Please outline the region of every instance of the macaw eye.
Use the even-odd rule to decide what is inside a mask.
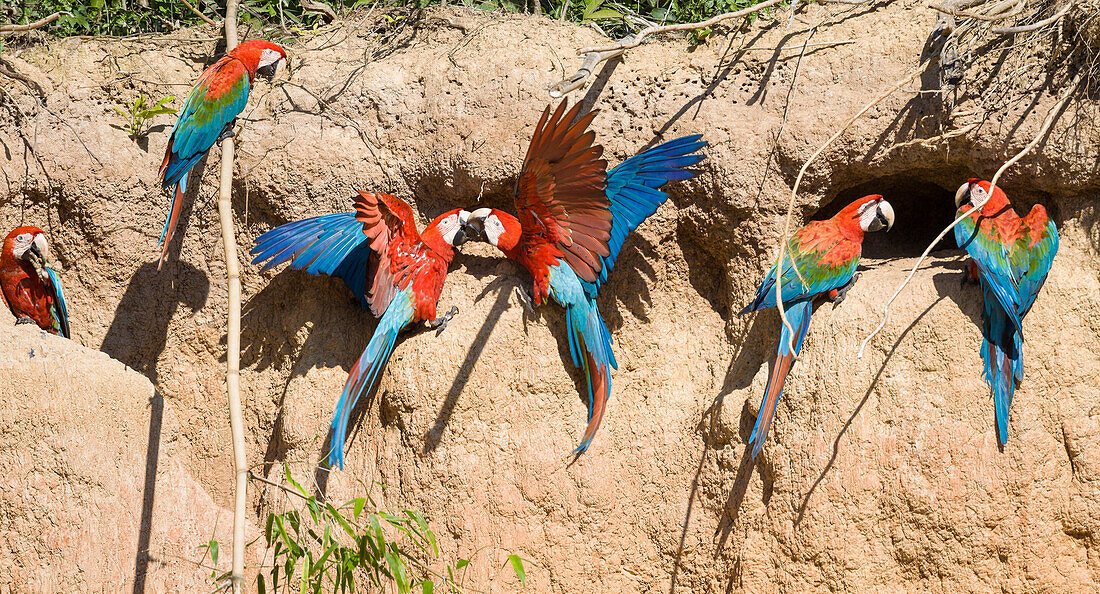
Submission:
[[[32,238],[31,234],[27,233],[18,235],[16,239],[21,242],[28,242],[32,240]]]

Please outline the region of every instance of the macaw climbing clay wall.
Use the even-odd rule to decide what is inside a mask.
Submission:
[[[949,240],[923,265],[862,358],[855,353],[926,242],[950,219],[955,188],[969,177],[986,178],[1033,137],[1063,88],[1056,77],[1033,89],[989,58],[973,57],[949,107],[917,79],[862,117],[809,169],[796,202],[797,219],[824,218],[863,193],[883,193],[897,209],[895,230],[868,241],[860,279],[841,304],[819,306],[762,452],[754,463],[744,453],[774,354],[779,318],[771,311],[738,318],[773,255],[791,187],[804,160],[871,97],[917,66],[936,15],[916,1],[858,7],[810,6],[789,26],[786,11],[689,49],[683,40],[665,39],[633,49],[575,97],[601,110],[592,125],[613,164],[655,141],[699,132],[710,143],[695,179],[669,186],[672,198],[629,239],[598,304],[614,337],[619,364],[607,415],[590,451],[575,461],[568,455],[584,430],[583,378],[572,369],[560,309],[525,310],[514,291],[527,277],[484,243],[462,246],[440,302],[461,309],[442,335],[420,334],[403,339],[347,447],[347,470],[316,473],[335,399],[376,324],[337,280],[244,266],[243,388],[250,463],[274,476],[284,461],[338,502],[361,495],[366,484],[385,502],[418,508],[431,516],[445,556],[476,557],[470,585],[494,592],[516,587],[495,572],[502,550],[529,558],[528,591],[540,592],[1096,591],[1100,586],[1100,356],[1100,177],[1096,95],[1075,98],[1040,147],[1006,172],[1001,184],[1019,210],[1041,201],[1061,227],[1061,250],[1026,325],[1026,374],[1013,402],[1010,441],[998,450],[990,393],[980,374],[980,289],[960,282],[965,261]],[[189,568],[180,560],[228,525],[232,460],[223,386],[225,277],[215,206],[216,150],[195,199],[185,207],[168,264],[156,271],[156,241],[168,209],[156,177],[172,118],[159,117],[147,139],[133,143],[112,110],[139,94],[181,96],[216,51],[209,31],[179,31],[169,39],[43,40],[4,57],[42,92],[0,76],[0,229],[31,221],[46,230],[67,290],[76,347],[0,319],[0,337],[22,379],[0,386],[6,457],[35,456],[1,473],[20,504],[0,511],[0,589],[117,590],[134,567],[141,587],[173,589]],[[576,71],[575,51],[603,39],[590,29],[534,17],[488,17],[455,9],[433,13],[381,44],[374,28],[359,20],[335,24],[289,46],[291,67],[272,83],[258,82],[240,126],[234,204],[243,260],[251,240],[278,223],[348,209],[354,189],[390,191],[411,201],[422,223],[455,206],[509,206],[514,181],[550,84]],[[72,571],[68,535],[34,527],[82,525],[120,565],[98,573]],[[15,407],[40,390],[30,373],[63,374],[82,413]],[[975,113],[993,81],[1001,88],[973,131],[936,140],[964,113]],[[158,501],[197,501],[178,527]],[[22,357],[37,341],[51,349],[47,366]],[[1039,43],[1024,56],[1041,72],[1047,56]],[[117,410],[109,394],[115,377],[128,386]],[[78,468],[79,455],[122,462]],[[59,506],[87,506],[88,516],[65,516]],[[271,495],[254,486],[251,510]],[[800,49],[815,23],[813,42],[841,42]],[[131,371],[87,350],[101,350]]]

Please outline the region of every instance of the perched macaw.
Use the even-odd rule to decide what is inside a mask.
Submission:
[[[690,179],[695,174],[682,168],[697,164],[704,156],[694,153],[707,144],[697,135],[672,140],[634,156],[607,173],[601,145],[594,145],[595,132],[586,131],[597,111],[578,117],[579,103],[565,114],[566,100],[552,114],[547,106],[537,125],[514,193],[519,218],[497,209],[482,208],[470,213],[470,226],[480,230],[482,237],[529,271],[533,278],[533,301],[537,305],[551,297],[566,309],[570,351],[575,365],[584,369],[587,381],[589,406],[588,425],[574,455],[587,450],[600,424],[611,389],[610,369],[618,367],[611,347],[612,339],[594,301],[613,266],[627,235],[669,198],[660,188],[670,180]]]
[[[273,77],[280,61],[286,58],[286,52],[278,45],[262,40],[250,40],[240,44],[204,71],[184,102],[169,140],[159,173],[163,188],[172,194],[171,210],[160,239],[162,251],[158,268],[164,263],[182,205],[190,171],[215,143],[232,135],[235,119],[245,108],[253,80],[257,74]]]
[[[1002,446],[1007,442],[1009,413],[1016,383],[1023,378],[1022,345],[1022,321],[1030,309],[1051,268],[1059,243],[1057,228],[1042,205],[1036,204],[1023,219],[1017,215],[1004,192],[996,186],[990,195],[990,182],[971,179],[959,188],[956,195],[957,216],[969,213],[955,228],[956,241],[972,258],[967,275],[980,281],[984,298],[981,356],[985,362],[985,377],[993,392],[998,439]],[[974,207],[985,201],[980,211]]]
[[[769,378],[759,413],[749,439],[754,459],[764,443],[787,376],[797,355],[800,351],[809,326],[813,303],[821,296],[839,303],[855,280],[864,233],[890,229],[894,222],[894,213],[891,205],[880,195],[868,195],[849,204],[829,220],[808,222],[789,241],[784,254],[781,290],[785,314],[791,327],[796,334],[793,341],[786,325],[782,325],[776,359]],[[773,265],[751,302],[738,315],[776,306],[775,286],[777,266]]]
[[[49,265],[48,245],[42,230],[32,226],[21,226],[10,232],[5,239],[0,254],[0,288],[7,305],[16,318],[16,324],[33,323],[53,334],[69,338],[70,334],[67,307],[59,277]]]
[[[413,211],[407,202],[391,195],[360,192],[354,203],[356,212],[324,215],[282,225],[260,236],[252,250],[254,264],[267,260],[264,270],[288,261],[292,269],[341,277],[365,308],[381,318],[370,341],[352,370],[337,404],[331,427],[332,433],[329,466],[343,468],[343,451],[349,417],[359,397],[374,390],[393,351],[399,332],[407,326],[422,321],[441,332],[458,310],[454,307],[444,316],[436,318],[437,303],[456,247],[466,240],[466,221],[470,213],[457,209],[442,214],[418,234]]]

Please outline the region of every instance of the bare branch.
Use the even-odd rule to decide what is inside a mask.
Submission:
[[[304,11],[321,15],[327,22],[331,22],[336,19],[336,13],[332,8],[322,2],[315,0],[298,0]]]
[[[744,17],[777,4],[786,0],[766,0],[766,1],[738,11],[721,14],[704,21],[692,23],[684,23],[668,25],[651,26],[636,34],[611,45],[583,48],[579,53],[584,54],[595,52],[606,52],[620,49],[625,50],[638,46],[648,37],[653,35],[670,32],[685,31],[707,28],[726,20]]]
[[[180,0],[184,5],[201,19],[208,24],[216,27],[218,23],[208,17],[191,4],[186,0]]]
[[[721,14],[702,22],[665,25],[650,25],[637,33],[626,37],[613,44],[583,48],[578,53],[585,57],[582,66],[574,75],[560,81],[549,88],[551,97],[556,98],[582,86],[595,70],[598,65],[604,61],[620,55],[627,50],[641,45],[647,37],[663,33],[679,31],[687,31],[706,28],[726,20],[744,17],[766,8],[776,5],[786,0],[766,0],[757,5],[738,11]]]
[[[930,4],[930,7],[939,12],[961,18],[968,18],[985,21],[998,21],[1008,19],[1021,13],[1026,6],[1026,0],[1004,0],[1004,1],[994,4],[988,12],[980,13],[957,9],[951,6]]]
[[[1029,25],[1018,26],[1014,27],[995,27],[991,28],[991,32],[995,34],[1009,34],[1029,32],[1040,29],[1055,22],[1067,14],[1075,4],[1071,2],[1064,7],[1054,15],[1048,18]]]
[[[57,20],[63,15],[71,16],[71,13],[62,11],[63,12],[56,12],[38,21],[23,25],[10,24],[8,25],[0,25],[0,33],[5,33],[24,32],[40,28]]]
[[[596,67],[601,63],[624,53],[626,49],[618,49],[608,51],[587,53],[581,66],[575,74],[568,78],[562,80],[549,88],[549,93],[552,98],[558,98],[582,86],[593,73]],[[635,37],[629,36],[623,40]]]
[[[1058,102],[1051,107],[1044,122],[1035,136],[1028,145],[1007,161],[997,170],[991,181],[986,200],[993,194],[993,190],[1005,170],[1017,162],[1039,144],[1068,100],[1074,93],[1084,79],[1084,75],[1078,75],[1075,81]],[[885,305],[883,311],[883,319],[873,332],[862,341],[858,354],[858,358],[862,358],[865,349],[870,340],[883,329],[889,317],[889,310],[890,306],[913,277],[917,270],[934,247],[955,227],[970,213],[961,214],[933,240],[924,251],[906,278],[897,288]],[[984,206],[985,200],[974,205],[975,210]]]
[[[228,290],[228,306],[226,366],[226,383],[232,440],[232,446],[235,474],[231,585],[234,594],[241,594],[244,582],[245,524],[247,504],[248,471],[240,388],[241,289],[238,252],[234,226],[231,200],[234,162],[234,142],[231,136],[223,140],[221,146],[221,164],[218,209],[224,249]],[[237,22],[238,0],[227,0],[226,15],[223,22],[227,52],[238,46]]]

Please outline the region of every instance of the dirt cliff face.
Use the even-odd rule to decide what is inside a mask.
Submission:
[[[530,558],[532,591],[1095,591],[1100,585],[1100,407],[1097,169],[1100,149],[1092,99],[1075,100],[1038,150],[1006,173],[1001,184],[1020,211],[1042,202],[1058,222],[1062,245],[1047,284],[1026,321],[1025,378],[1015,396],[1008,446],[998,451],[990,393],[980,374],[980,290],[960,283],[964,259],[950,242],[920,269],[861,360],[855,353],[916,256],[953,215],[953,190],[968,177],[986,177],[1032,138],[1063,86],[1048,78],[1042,91],[980,59],[948,107],[918,79],[860,119],[810,168],[796,204],[798,218],[824,217],[865,193],[883,193],[896,207],[896,228],[867,240],[860,280],[842,304],[818,309],[765,446],[755,464],[744,455],[780,327],[775,312],[736,317],[772,259],[790,188],[801,164],[850,115],[917,65],[935,15],[916,3],[856,9],[810,8],[804,21],[821,25],[811,42],[855,42],[802,48],[808,25],[763,19],[734,37],[717,37],[692,51],[675,39],[639,46],[577,97],[602,110],[593,124],[612,164],[657,141],[700,132],[710,144],[696,179],[670,186],[672,198],[629,239],[600,301],[620,363],[607,415],[590,451],[574,463],[568,454],[585,428],[584,379],[571,369],[561,310],[549,306],[528,314],[512,291],[530,280],[487,245],[467,245],[455,262],[440,304],[461,309],[442,335],[420,334],[403,340],[348,446],[348,469],[328,476],[316,472],[336,396],[376,324],[337,280],[244,267],[243,391],[251,462],[269,473],[287,460],[300,476],[315,475],[333,500],[347,500],[375,481],[385,487],[384,501],[419,508],[432,517],[446,556],[475,556],[474,585],[487,586],[501,550]],[[2,80],[0,229],[26,220],[46,229],[63,272],[76,342],[107,353],[150,379],[179,431],[159,451],[221,506],[230,504],[231,463],[223,387],[225,274],[215,210],[216,148],[197,197],[186,205],[170,262],[158,273],[155,244],[169,207],[155,180],[172,118],[159,118],[147,141],[132,143],[111,108],[144,93],[182,96],[216,51],[206,32],[180,32],[188,41],[52,41],[20,53],[20,64],[44,89],[45,109],[21,86]],[[291,47],[290,69],[272,84],[259,83],[242,118],[234,200],[243,261],[251,239],[272,226],[306,216],[348,210],[354,188],[393,192],[412,201],[423,223],[450,208],[480,204],[505,207],[536,119],[548,100],[544,88],[575,71],[575,49],[601,41],[593,31],[540,18],[488,18],[446,13],[474,24],[466,32],[440,23],[383,32],[364,22],[347,22]],[[943,141],[913,142],[947,132],[982,102],[983,81],[1014,80],[976,130]],[[139,455],[115,469],[139,489],[146,469]],[[12,551],[38,537],[9,523],[1,526]],[[104,440],[91,431],[75,449],[108,456]],[[49,510],[58,485],[32,485]],[[98,587],[109,579],[85,574],[63,582]],[[131,426],[125,439],[146,448],[146,429]],[[80,377],[92,372],[61,359],[56,368]],[[59,417],[55,422],[78,428],[96,417]],[[191,532],[195,546],[209,539],[208,525]],[[28,430],[13,434],[24,444],[40,438]],[[48,561],[45,575],[68,575]]]

